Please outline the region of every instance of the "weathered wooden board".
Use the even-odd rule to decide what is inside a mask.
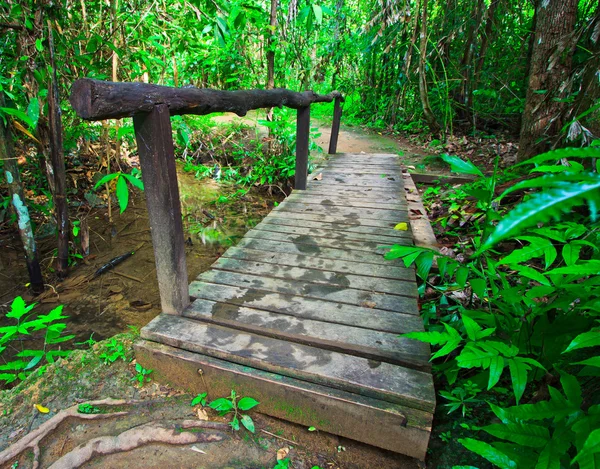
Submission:
[[[325,349],[408,367],[414,369],[428,371],[431,367],[428,361],[430,354],[427,344],[400,337],[394,333],[373,330],[336,323],[318,321],[249,308],[197,300],[191,307],[183,313],[186,317],[243,331]]]
[[[404,174],[407,197],[410,210],[413,215],[410,220],[412,231],[414,235],[414,241],[415,245],[432,249],[438,249],[439,245],[418,191],[410,175],[408,173]]]
[[[367,200],[360,200],[350,197],[346,197],[322,196],[310,194],[303,194],[293,193],[284,200],[291,202],[298,202],[308,204],[314,204],[328,206],[337,206],[357,208],[371,208],[393,210],[406,210],[407,205],[407,201],[399,198],[385,201]]]
[[[396,223],[392,222],[387,224],[384,228],[367,225],[353,223],[353,224],[334,222],[322,221],[315,221],[308,219],[302,219],[300,222],[299,219],[285,216],[281,214],[272,213],[262,221],[261,224],[269,224],[296,227],[301,226],[308,229],[321,229],[345,233],[362,234],[370,234],[395,238],[405,238],[410,235],[410,231],[405,231],[394,229]],[[410,224],[406,226],[410,229]],[[370,222],[369,219],[364,222]]]
[[[358,251],[372,253],[379,253],[383,254],[390,249],[386,249],[393,244],[408,245],[413,243],[407,238],[397,239],[395,243],[387,242],[383,243],[376,241],[361,241],[334,239],[327,237],[320,237],[313,234],[307,235],[300,235],[270,231],[262,230],[251,230],[246,233],[245,238],[271,240],[292,243],[298,246],[305,246],[305,249],[319,248],[323,247],[353,251]]]
[[[387,262],[391,265],[402,265],[402,260],[385,261],[382,254],[372,253],[361,251],[352,251],[322,247],[306,244],[274,241],[262,239],[250,238],[245,237],[239,242],[237,246],[252,249],[264,250],[279,253],[288,254],[308,255],[318,257],[325,259],[331,259],[368,264],[373,264],[380,265]],[[372,266],[366,265],[362,268],[366,271]]]
[[[402,290],[398,291],[398,295],[390,295],[362,290],[357,290],[341,286],[308,283],[301,280],[281,279],[236,272],[222,271],[212,269],[199,275],[197,279],[202,282],[213,284],[218,284],[256,290],[251,292],[243,292],[236,290],[235,294],[249,295],[253,297],[259,294],[258,291],[264,291],[295,295],[310,298],[321,299],[341,304],[348,304],[410,314],[414,314],[418,310],[416,298],[409,296],[412,291],[409,285],[405,285],[407,293],[403,294]],[[196,291],[200,288],[206,288],[206,286],[193,282],[190,285],[190,296],[196,296]]]
[[[306,212],[284,211],[273,211],[269,216],[280,218],[284,217],[290,220],[298,220],[297,224],[303,226],[303,222],[307,220],[325,223],[331,223],[356,227],[360,226],[393,229],[396,224],[400,222],[409,222],[408,213],[400,213],[396,219],[385,220],[373,218],[358,218],[353,215],[348,216],[340,215],[331,216],[315,213]]]
[[[407,231],[402,231],[399,233],[404,233],[404,236],[398,236],[394,237],[375,234],[356,233],[332,230],[320,228],[313,229],[309,228],[266,223],[261,222],[253,228],[255,230],[270,231],[274,232],[285,233],[292,235],[301,235],[329,238],[341,241],[364,241],[378,243],[378,245],[388,245],[401,243],[402,239],[409,240],[412,238],[411,233]]]
[[[400,173],[401,165],[388,165],[368,166],[357,164],[358,165],[329,163],[324,166],[314,169],[310,176],[318,175],[321,171],[331,171],[343,174],[360,174],[380,176],[383,174],[390,175],[396,175]]]
[[[157,341],[164,344],[226,360],[271,372],[395,403],[430,412],[435,409],[435,397],[431,374],[395,365],[281,340],[208,324],[178,316],[162,314],[151,321],[141,332],[142,338]]]
[[[266,277],[301,280],[308,283],[312,283],[344,287],[372,292],[377,292],[395,295],[401,293],[405,296],[417,297],[417,291],[414,281],[414,275],[410,271],[410,277],[403,281],[361,275],[345,274],[338,272],[304,268],[293,266],[224,257],[220,257],[210,268],[214,269],[252,274]]]
[[[295,191],[292,193],[319,194],[323,194],[327,196],[350,197],[360,199],[365,198],[369,198],[375,201],[379,200],[383,201],[388,200],[406,200],[401,190],[391,190],[369,187],[350,187],[346,188],[341,186],[337,187],[332,185],[324,186],[314,186],[309,183],[307,189],[304,191]]]
[[[252,368],[164,345],[141,340],[135,344],[136,359],[146,368],[155,370],[153,376],[160,382],[165,382],[183,389],[191,395],[209,391],[211,397],[228,395],[233,388],[241,396],[253,396],[262,404],[256,409],[263,413],[308,427],[313,426],[320,430],[352,439],[424,460],[431,430],[432,414],[402,406]]]
[[[402,189],[403,185],[397,181],[393,181],[382,179],[379,181],[364,181],[357,177],[345,176],[328,176],[324,174],[321,180],[314,179],[310,180],[307,187],[318,187],[334,185],[347,188],[355,187],[362,188],[369,188],[384,189],[398,191]]]
[[[415,281],[415,273],[413,268],[407,268],[398,263],[394,264],[390,263],[368,264],[337,259],[330,259],[300,254],[287,253],[284,257],[278,252],[272,250],[272,246],[267,246],[263,250],[258,243],[252,243],[253,248],[247,245],[229,248],[222,257],[276,264],[284,266],[292,266],[345,274],[368,276],[385,279]]]
[[[343,217],[350,220],[355,219],[397,220],[402,217],[407,215],[406,210],[394,210],[336,206],[301,203],[301,202],[291,202],[284,201],[277,207],[273,209],[273,212],[289,211],[299,213],[320,214]]]
[[[332,178],[353,179],[363,181],[361,182],[368,181],[372,182],[376,185],[381,182],[386,182],[390,181],[395,182],[402,182],[401,175],[397,170],[386,172],[380,172],[377,174],[348,171],[340,171],[336,169],[327,167],[320,172],[324,179],[326,177]]]

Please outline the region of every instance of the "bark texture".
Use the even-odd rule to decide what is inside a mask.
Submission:
[[[311,91],[295,92],[286,89],[225,91],[210,89],[201,89],[193,87],[175,88],[143,83],[120,83],[100,81],[86,78],[78,80],[73,84],[70,99],[71,104],[79,116],[86,120],[101,120],[105,119],[131,117],[139,113],[151,112],[157,104],[166,104],[171,115],[193,114],[202,115],[218,112],[232,112],[240,116],[246,115],[249,110],[284,106],[296,109],[304,108],[313,103],[333,101],[337,97],[341,97],[340,92],[334,91],[326,95],[320,95]]]
[[[578,0],[541,0],[537,2],[534,37],[531,52],[531,60],[529,68],[529,80],[522,122],[519,155],[519,160],[523,160],[548,149],[550,136],[558,135],[563,123],[560,117],[566,104],[559,101],[567,95],[572,60],[574,31],[577,17]]]

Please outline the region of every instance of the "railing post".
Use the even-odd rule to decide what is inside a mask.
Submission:
[[[175,161],[169,107],[165,104],[158,104],[149,112],[135,115],[133,119],[141,166],[154,251],[162,311],[171,314],[180,314],[189,304],[188,280],[184,246],[183,228]]]
[[[329,149],[328,154],[335,154],[337,150],[337,145],[339,133],[342,112],[341,107],[341,98],[336,96],[334,104],[334,111],[332,127],[330,139]]]
[[[295,185],[295,189],[300,190],[305,190],[307,185],[308,169],[308,153],[310,122],[310,106],[297,109],[296,147]]]

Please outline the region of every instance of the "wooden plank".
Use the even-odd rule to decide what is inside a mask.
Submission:
[[[400,242],[399,238],[412,240],[412,234],[408,231],[398,231],[405,235],[393,237],[374,234],[356,233],[351,233],[320,228],[314,229],[302,227],[281,225],[266,223],[262,222],[253,228],[256,230],[267,231],[299,235],[320,237],[334,239],[341,241],[363,241],[379,243],[379,245],[383,245],[396,244]]]
[[[161,314],[140,331],[143,339],[156,341],[168,345],[279,374],[395,403],[430,412],[435,408],[435,398],[432,377],[429,373],[413,370],[395,365],[317,348],[203,323],[178,316]]]
[[[432,368],[428,361],[430,354],[429,347],[424,343],[402,338],[397,334],[354,327],[346,325],[325,322],[268,312],[255,309],[198,300],[184,313],[185,317],[242,331],[343,353],[399,365],[414,369],[427,371]]]
[[[386,209],[391,210],[406,210],[407,204],[405,199],[396,198],[395,200],[382,201],[368,200],[357,200],[356,198],[343,196],[331,196],[315,195],[308,193],[303,194],[293,193],[285,199],[286,201],[310,204],[316,204],[328,206],[330,205],[346,207]]]
[[[370,187],[381,190],[381,189],[398,190],[403,189],[403,185],[398,181],[392,181],[385,179],[381,179],[374,181],[366,181],[362,180],[358,177],[346,176],[329,176],[324,174],[321,180],[311,179],[308,185],[312,187],[328,186],[335,185],[333,186],[352,187]]]
[[[308,163],[308,150],[309,142],[310,120],[310,106],[302,107],[297,110],[296,139],[296,151],[295,174],[295,189],[300,190],[305,190],[307,185]]]
[[[400,333],[423,330],[422,322],[419,317],[414,311],[410,314],[393,312],[349,305],[342,306],[323,300],[278,293],[253,291],[237,287],[209,284],[200,285],[198,282],[191,290],[192,296],[196,299],[213,303],[228,304],[238,307],[243,307],[291,316],[301,319],[307,319],[338,324],[343,324],[366,329],[395,333]]]
[[[325,186],[312,186],[311,186],[310,182],[305,193],[323,193],[348,197],[349,196],[354,198],[365,197],[375,198],[377,200],[384,197],[392,197],[402,200],[404,196],[402,189],[394,190],[372,187],[354,187],[332,186],[333,185]]]
[[[405,281],[401,281],[381,278],[327,271],[277,264],[238,259],[225,257],[221,257],[210,267],[214,269],[246,273],[269,277],[287,279],[297,279],[307,282],[319,284],[334,285],[365,291],[386,293],[394,295],[401,291],[407,296],[417,297],[417,290],[413,275]]]
[[[384,244],[378,241],[361,241],[334,239],[325,237],[319,237],[312,233],[308,235],[302,234],[298,235],[273,231],[257,230],[252,229],[246,233],[245,238],[267,240],[292,243],[307,252],[312,252],[318,254],[320,248],[324,247],[347,250],[352,252],[383,253],[388,252],[383,246],[389,246],[393,244],[408,245],[413,245],[412,240],[406,238],[398,239],[395,244],[388,241]]]
[[[325,223],[329,223],[354,227],[362,226],[369,227],[392,229],[400,222],[409,222],[408,213],[401,214],[395,219],[367,218],[358,218],[353,215],[349,216],[338,215],[334,216],[325,215],[317,213],[305,212],[299,212],[284,210],[272,211],[268,217],[273,216],[279,218],[285,217],[291,220],[296,220],[298,225],[302,225],[305,220]]]
[[[409,231],[401,231],[390,228],[380,228],[368,226],[356,225],[337,223],[303,220],[300,222],[296,219],[284,217],[280,217],[272,213],[259,224],[263,226],[266,224],[293,227],[300,225],[306,229],[321,229],[331,231],[339,232],[343,234],[354,235],[376,235],[388,238],[413,238]]]
[[[399,174],[401,171],[401,165],[384,167],[386,166],[377,167],[377,166],[371,167],[347,165],[327,164],[322,167],[315,169],[311,175],[316,175],[323,171],[327,171],[338,172],[344,174],[360,174],[381,176],[381,174]]]
[[[179,315],[189,303],[187,288],[188,282],[181,210],[172,136],[169,107],[165,104],[159,104],[149,113],[137,114],[133,120],[141,166],[155,258],[162,312]]]
[[[326,214],[332,216],[340,216],[352,219],[366,219],[387,220],[400,221],[407,216],[407,210],[396,210],[369,208],[349,207],[329,206],[318,205],[292,201],[284,201],[272,210],[275,212],[289,212],[319,214]]]
[[[308,255],[318,257],[325,259],[331,259],[368,264],[363,267],[366,272],[373,264],[378,265],[388,263],[391,265],[403,265],[402,261],[398,259],[390,261],[385,261],[382,254],[372,253],[361,251],[349,251],[341,249],[328,248],[305,244],[276,241],[244,237],[236,246],[241,247],[270,251],[280,253],[280,258],[282,253],[287,254]]]
[[[243,247],[230,247],[222,257],[243,260],[261,262],[293,267],[313,269],[345,275],[357,275],[383,279],[415,281],[415,273],[413,268],[407,268],[400,264],[385,263],[364,265],[356,262],[294,254],[288,253],[283,257],[278,252],[270,250],[271,246],[266,249]],[[251,243],[254,247],[258,243]]]
[[[352,289],[344,286],[310,283],[294,279],[284,279],[258,276],[252,274],[212,269],[201,274],[196,278],[200,282],[230,286],[254,290],[247,292],[240,290],[225,289],[229,294],[257,296],[259,291],[272,292],[317,299],[333,302],[337,304],[347,304],[374,309],[411,314],[418,314],[417,298],[411,296],[413,290],[407,282],[395,295]],[[207,287],[194,281],[190,285],[190,295],[195,297],[198,289]]]
[[[406,172],[405,177],[405,181],[408,204],[413,214],[410,218],[410,222],[414,238],[414,243],[418,246],[434,249],[439,249],[439,245],[418,191],[410,175]]]
[[[402,173],[398,170],[387,172],[381,172],[377,174],[358,172],[340,171],[330,168],[325,168],[320,173],[324,179],[326,177],[332,178],[353,179],[363,181],[369,181],[377,185],[381,182],[393,181],[391,182],[402,182]]]
[[[448,184],[462,184],[472,182],[475,180],[475,176],[463,176],[447,175],[431,174],[415,173],[411,172],[410,175],[414,183],[421,183],[430,185],[434,185],[438,186]]]
[[[255,397],[261,404],[255,409],[261,413],[309,427],[314,426],[323,431],[360,441],[381,448],[401,453],[424,460],[426,455],[433,414],[330,388],[240,365],[223,360],[139,339],[134,346],[137,360],[147,369],[155,370],[152,378],[161,383],[167,383],[183,389],[191,395],[209,391],[211,397],[228,395],[233,388],[238,395]]]

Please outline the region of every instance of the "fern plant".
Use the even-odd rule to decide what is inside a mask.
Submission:
[[[564,149],[540,155],[522,164],[533,165],[530,174],[544,174],[512,185],[499,197],[495,197],[496,171],[489,178],[471,162],[445,155],[444,159],[456,171],[478,176],[477,180],[461,190],[477,198],[482,217],[476,217],[476,232],[465,247],[475,254],[462,261],[430,249],[412,246],[393,246],[386,255],[387,259],[402,258],[407,266],[414,265],[423,283],[419,291],[435,292],[435,300],[425,305],[427,332],[413,332],[403,336],[430,343],[437,348],[432,356],[435,370],[447,381],[449,388],[440,392],[451,412],[461,407],[464,413],[488,401],[490,417],[500,421],[480,428],[488,435],[482,439],[472,435],[458,440],[468,449],[501,468],[519,468],[600,467],[600,403],[590,384],[600,376],[600,225],[597,220],[600,197],[600,176],[586,170],[587,159],[600,157],[600,147],[583,149]],[[528,191],[520,204],[505,213],[499,208],[506,195],[517,190]],[[460,397],[452,390],[464,388],[466,383],[484,390]],[[535,402],[529,403],[536,390],[543,395]],[[508,249],[500,247],[501,242],[511,243]],[[550,383],[560,382],[563,392]],[[511,392],[505,393],[505,383],[510,384]]]

